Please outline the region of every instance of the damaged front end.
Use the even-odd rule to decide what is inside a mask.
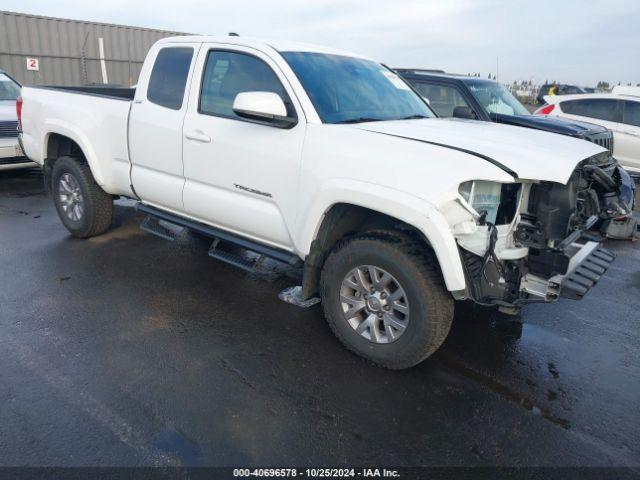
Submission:
[[[619,201],[621,181],[616,164],[609,164],[604,156],[597,155],[579,163],[566,184],[550,182],[520,181],[513,183],[502,183],[483,181],[466,182],[460,185],[459,196],[456,201],[467,213],[466,218],[461,210],[450,205],[444,210],[458,244],[468,286],[464,296],[480,304],[500,306],[505,312],[513,312],[526,303],[553,301],[560,297],[580,299],[597,283],[615,257],[613,253],[599,246],[602,238],[596,231],[596,225],[626,214],[628,207]]]

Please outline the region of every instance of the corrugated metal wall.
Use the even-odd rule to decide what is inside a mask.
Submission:
[[[136,83],[143,61],[148,50],[157,40],[168,36],[181,35],[181,33],[91,22],[79,21],[0,11],[0,69],[5,70],[23,84],[80,85],[90,83],[103,83],[103,78],[99,54],[99,38],[103,38],[106,72],[109,84],[130,85]],[[39,71],[28,71],[27,66],[27,57],[39,58]]]

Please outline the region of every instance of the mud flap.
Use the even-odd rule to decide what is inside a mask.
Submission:
[[[304,308],[308,308],[320,302],[320,298],[316,297],[305,299],[302,293],[302,286],[293,286],[285,289],[281,291],[278,295],[279,299],[285,302]]]
[[[636,219],[632,217],[628,217],[621,220],[611,220],[607,226],[606,235],[608,238],[615,239],[625,240],[634,238],[638,227],[638,223]]]

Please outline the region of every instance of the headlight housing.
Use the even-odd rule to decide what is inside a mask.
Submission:
[[[511,184],[479,180],[461,183],[459,187],[459,192],[462,197],[474,210],[480,214],[484,211],[487,211],[486,221],[495,224],[503,224],[510,223],[513,219],[517,209],[521,185],[517,183]]]

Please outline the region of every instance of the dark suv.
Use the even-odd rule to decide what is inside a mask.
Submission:
[[[613,154],[613,133],[605,127],[589,123],[553,117],[533,115],[501,84],[495,81],[474,77],[411,69],[396,69],[396,72],[409,82],[420,95],[427,100],[432,109],[441,117],[453,117],[474,119],[531,128],[588,140],[606,148]]]
[[[585,89],[574,85],[556,84],[555,94],[558,95],[581,94],[587,93]],[[539,104],[545,103],[544,96],[548,95],[550,90],[554,85],[552,84],[544,84],[539,88],[538,94],[536,98]]]

